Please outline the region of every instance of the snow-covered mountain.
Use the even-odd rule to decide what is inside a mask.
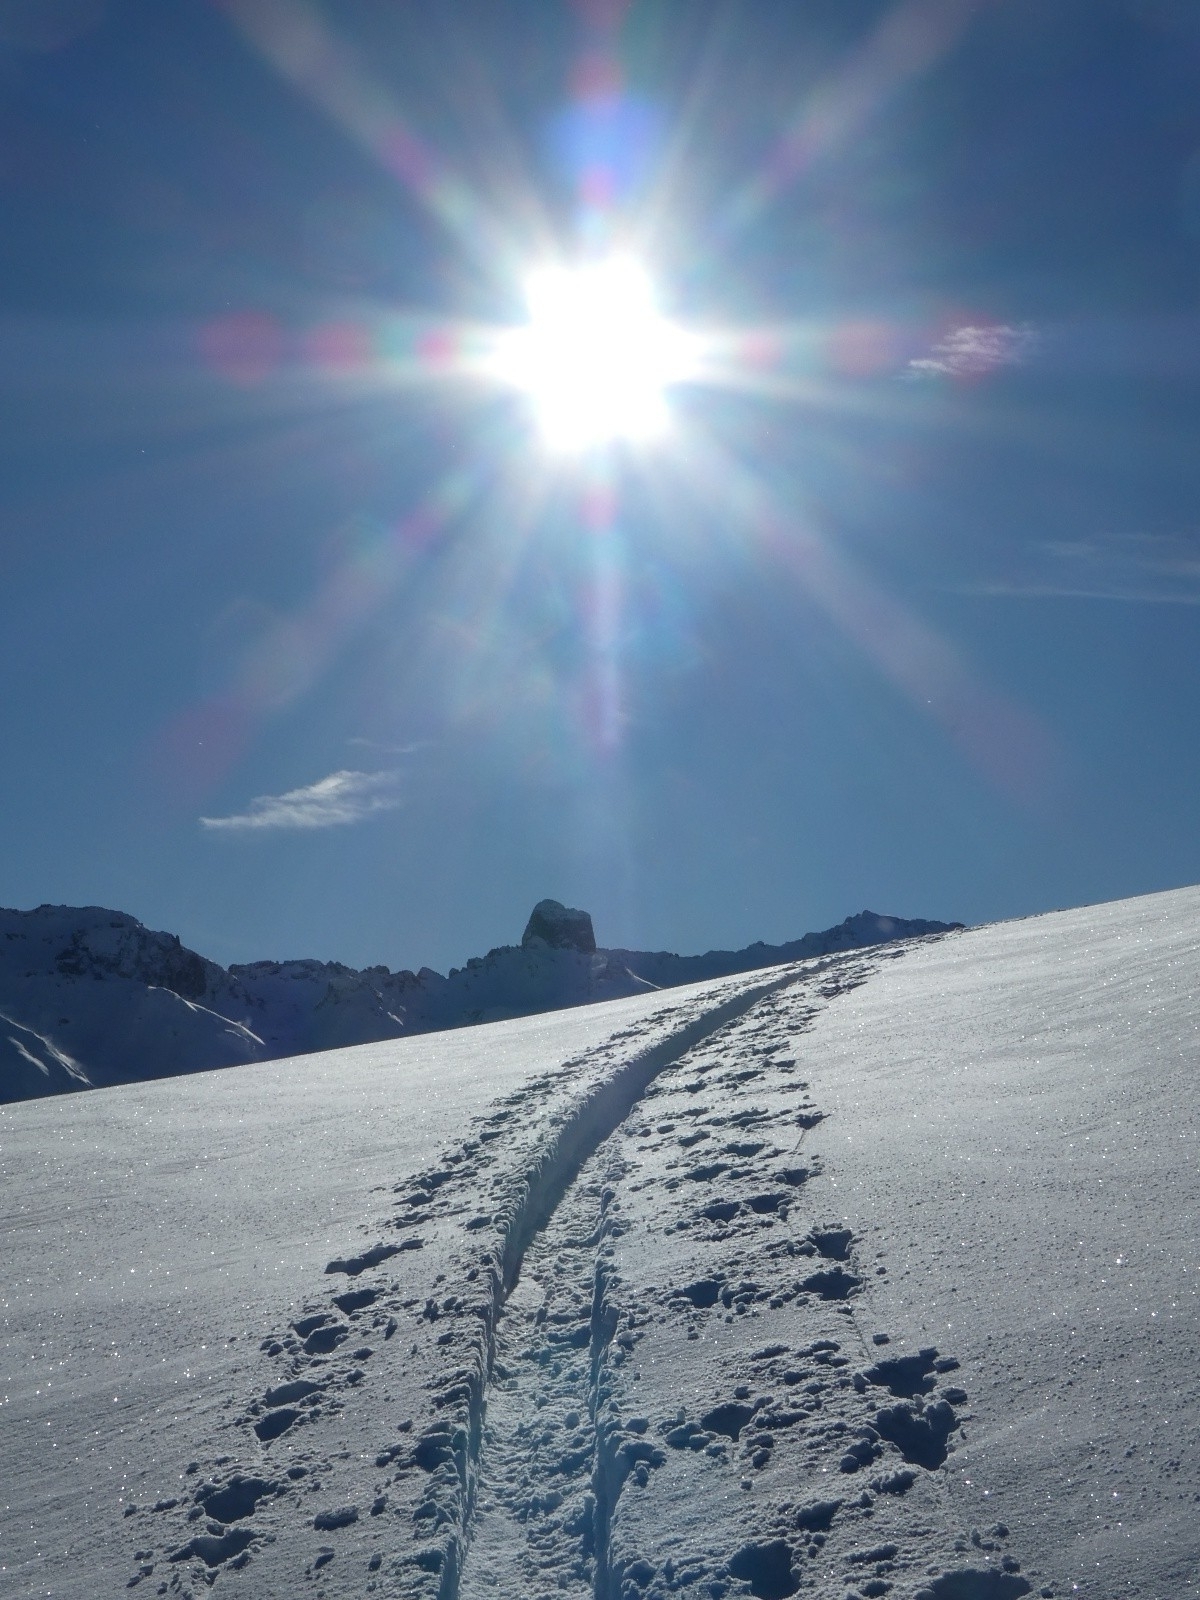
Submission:
[[[0,1597],[88,1600],[121,1592],[237,1600],[403,1596],[405,1600],[878,1600],[1183,1600],[1200,1595],[1200,1118],[1200,889],[821,958],[550,1015],[0,1109]]]
[[[520,946],[500,947],[445,976],[431,970],[392,972],[382,966],[359,971],[334,963],[305,960],[221,967],[182,946],[177,936],[149,931],[129,915],[102,909],[44,906],[29,912],[0,910],[0,1102],[89,1087],[130,1082],[416,1034],[632,995],[834,951],[941,931],[958,925],[883,917],[866,911],[834,928],[778,947],[756,944],[745,950],[694,956],[597,949],[589,915],[547,899],[534,908]]]

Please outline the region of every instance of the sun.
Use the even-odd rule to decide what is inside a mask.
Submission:
[[[692,343],[685,331],[660,314],[648,272],[630,255],[614,255],[573,267],[553,264],[532,272],[524,287],[529,321],[508,331],[497,348],[496,374],[528,397],[543,439],[555,452],[576,453],[620,439],[643,443],[663,434],[668,425],[667,390],[686,379],[694,367]]]

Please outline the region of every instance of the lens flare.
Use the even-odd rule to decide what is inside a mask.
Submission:
[[[261,389],[260,409],[333,400],[354,423],[371,415],[385,456],[397,423],[390,397],[448,387],[474,392],[483,405],[464,447],[471,493],[452,474],[363,559],[350,561],[293,617],[283,619],[260,650],[173,740],[172,768],[190,772],[199,760],[211,781],[244,747],[260,720],[305,692],[370,616],[414,575],[440,574],[461,717],[534,698],[557,707],[590,761],[596,817],[621,818],[625,808],[620,768],[625,728],[632,726],[625,667],[653,554],[641,532],[627,538],[625,504],[658,509],[668,531],[677,499],[720,513],[718,533],[734,560],[769,560],[778,580],[807,595],[923,712],[937,717],[994,782],[1034,795],[1048,767],[1040,729],[977,681],[948,645],[844,558],[823,521],[796,513],[793,461],[837,449],[866,482],[870,464],[853,441],[813,427],[802,451],[776,451],[777,425],[761,417],[761,457],[745,401],[805,407],[816,421],[910,413],[912,392],[893,379],[980,378],[1032,356],[1034,329],[975,311],[931,332],[865,306],[841,322],[812,317],[765,324],[680,323],[664,315],[656,286],[629,240],[685,267],[687,297],[719,279],[736,244],[788,190],[856,141],[886,104],[948,53],[986,0],[888,0],[874,28],[838,69],[805,91],[760,166],[739,180],[687,238],[686,157],[710,94],[702,81],[682,127],[670,141],[656,107],[628,90],[620,42],[629,0],[568,0],[582,31],[567,104],[546,130],[576,207],[570,232],[503,139],[468,169],[425,138],[364,52],[326,23],[321,0],[222,0],[222,10],[265,60],[360,146],[446,231],[454,250],[488,288],[483,316],[347,301],[302,331],[254,308],[226,313],[199,331],[203,362],[234,388]],[[349,289],[379,256],[369,218],[335,205],[314,207],[316,258]],[[526,581],[549,548],[570,624],[552,616],[545,639]],[[523,286],[527,314],[518,326],[496,326],[490,308]],[[529,413],[551,459],[535,460],[520,412]],[[446,535],[470,514],[475,538],[460,545]],[[503,123],[499,101],[482,115],[490,137]],[[562,489],[576,497],[561,540]],[[292,430],[272,444],[277,456],[296,448]],[[697,403],[672,408],[673,392],[686,386]],[[506,693],[509,672],[529,690],[523,697]],[[671,540],[692,561],[711,552]],[[518,404],[493,404],[497,387]],[[721,443],[730,420],[739,443]]]
[[[632,257],[616,255],[576,267],[548,266],[531,275],[525,288],[529,322],[499,340],[494,374],[528,396],[543,437],[553,449],[572,453],[618,439],[642,442],[663,434],[669,421],[665,391],[688,378],[696,366],[690,337],[659,313],[648,274]]]

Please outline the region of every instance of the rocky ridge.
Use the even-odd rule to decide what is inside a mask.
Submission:
[[[338,963],[311,960],[263,961],[224,968],[182,945],[177,935],[148,930],[132,916],[107,909],[43,906],[31,911],[0,910],[0,1103],[389,1039],[622,997],[901,939],[947,933],[963,925],[860,913],[829,929],[774,947],[760,942],[738,951],[712,951],[696,956],[597,947],[589,913],[543,899],[533,910],[519,946],[501,946],[444,976],[428,968],[392,972],[383,965],[359,971]]]

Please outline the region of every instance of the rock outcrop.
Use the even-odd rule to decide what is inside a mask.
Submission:
[[[520,943],[523,949],[546,947],[553,949],[571,949],[591,954],[597,949],[591,917],[586,911],[566,907],[556,900],[544,899],[534,906]]]

